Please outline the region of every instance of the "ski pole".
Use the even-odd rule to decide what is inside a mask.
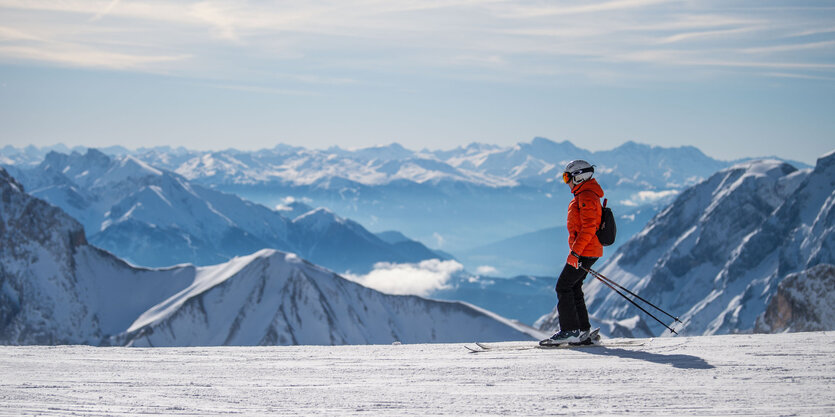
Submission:
[[[658,322],[673,333],[677,335],[679,334],[669,326],[663,322],[627,296],[621,292],[614,286],[605,280],[601,278],[597,272],[586,268],[581,266],[581,268],[591,273],[596,278],[602,282],[611,289],[631,303],[635,306]]]
[[[631,295],[644,302],[650,306],[663,313],[674,320],[679,323],[683,323],[679,318],[674,316],[640,296],[632,292],[628,289],[615,282],[607,277],[592,269],[583,267],[583,269],[602,281],[607,282],[613,285]]]

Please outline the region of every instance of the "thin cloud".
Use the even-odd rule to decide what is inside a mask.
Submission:
[[[496,276],[499,272],[495,267],[488,265],[483,265],[478,267],[477,266],[476,272],[477,274],[482,275],[491,275]]]
[[[238,34],[238,29],[236,28],[239,24],[241,20],[235,18],[235,9],[228,5],[224,5],[214,2],[201,2],[190,6],[190,15],[204,22],[212,28],[212,33],[217,37],[221,39],[237,42],[241,40]]]
[[[113,10],[121,1],[122,0],[113,0],[107,5],[108,6],[89,20],[93,22],[101,19]]]
[[[156,64],[187,60],[191,57],[187,55],[171,56],[159,56],[137,55],[109,52],[73,46],[68,48],[64,47],[49,48],[18,46],[0,46],[0,55],[8,58],[29,60],[46,62],[68,66],[92,68],[102,68],[122,70],[135,70],[148,69]]]
[[[817,35],[828,34],[835,33],[835,26],[830,27],[810,29],[788,35],[788,37],[803,37]]]
[[[805,74],[783,73],[779,73],[771,72],[763,74],[763,75],[768,77],[797,79],[814,80],[835,81],[835,77],[831,77],[819,76]]]
[[[538,7],[518,6],[512,11],[505,11],[505,16],[516,18],[527,18],[584,14],[616,11],[628,9],[643,8],[659,4],[668,3],[672,2],[669,0],[615,0],[613,1],[595,2],[579,5],[575,2],[564,3],[560,5],[551,5],[544,7]]]
[[[716,39],[726,38],[729,36],[752,32],[761,29],[757,27],[743,27],[745,28],[740,28],[720,30],[714,30],[702,31],[679,33],[665,38],[660,41],[661,44],[666,44],[677,43],[687,41],[702,40],[711,38]]]
[[[830,71],[834,45],[831,9],[753,8],[724,7],[722,3],[706,3],[671,0],[619,0],[551,3],[482,0],[381,2],[368,0],[306,3],[273,3],[221,0],[167,2],[154,0],[65,2],[0,0],[0,59],[29,59],[43,62],[140,71],[166,71],[175,68],[181,75],[230,80],[236,86],[251,81],[252,74],[258,74],[257,84],[267,84],[268,77],[285,82],[336,86],[373,83],[380,74],[411,77],[435,77],[501,83],[552,83],[567,76],[592,81],[606,74],[617,74],[617,79],[643,79],[654,77],[646,67],[639,72],[616,64],[637,62],[659,66],[676,66],[697,72],[704,67],[760,70],[769,69],[801,75],[806,71]],[[815,36],[809,43],[787,44],[787,38]],[[666,74],[688,79],[687,71]],[[63,43],[71,46],[68,53],[55,46]],[[275,75],[276,69],[285,74],[304,74],[299,76]]]
[[[830,49],[835,47],[835,40],[830,41],[812,42],[808,43],[783,45],[753,48],[745,48],[740,51],[751,54],[772,54],[782,52],[792,52],[809,50],[814,49]]]
[[[828,71],[835,70],[835,64],[812,62],[799,62],[777,61],[746,60],[738,58],[738,54],[744,52],[740,50],[734,51],[721,51],[722,58],[705,57],[688,50],[650,50],[618,55],[615,59],[631,62],[639,62],[670,66],[693,67],[714,67],[737,68],[766,69],[801,70]]]
[[[41,42],[45,40],[44,39],[35,35],[28,33],[24,31],[13,28],[0,26],[0,42],[21,41],[37,41]]]

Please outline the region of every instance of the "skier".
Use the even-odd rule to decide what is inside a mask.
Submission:
[[[570,186],[574,197],[568,207],[567,222],[570,252],[566,264],[557,280],[556,289],[558,300],[557,307],[559,318],[560,330],[550,338],[539,342],[544,346],[566,344],[581,344],[590,343],[590,324],[582,286],[588,272],[578,267],[590,268],[603,253],[603,248],[596,235],[601,221],[602,207],[599,200],[605,195],[597,181],[592,178],[594,171],[593,166],[584,160],[574,160],[567,165],[563,173],[563,181]]]

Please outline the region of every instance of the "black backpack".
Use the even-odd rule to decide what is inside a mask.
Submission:
[[[613,244],[616,238],[617,229],[614,216],[612,210],[606,206],[607,204],[607,199],[604,199],[602,210],[601,222],[596,234],[599,241],[603,246],[609,246]]]

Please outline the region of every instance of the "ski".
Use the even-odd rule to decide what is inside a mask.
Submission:
[[[537,346],[530,345],[518,346],[497,346],[487,345],[483,343],[475,342],[476,348],[467,345],[463,346],[471,353],[496,352],[503,351],[516,351],[529,350],[537,348]]]
[[[483,343],[477,343],[475,347],[464,345],[467,350],[472,353],[521,351],[538,349],[543,350],[585,349],[588,348],[609,348],[640,347],[646,343],[639,341],[618,341],[616,342],[602,342],[597,344],[579,345],[573,345],[567,344],[551,346],[530,345],[520,346],[501,346],[487,345]]]
[[[604,348],[637,347],[644,346],[646,342],[642,340],[619,339],[615,340],[601,340],[598,334],[596,341],[589,344],[571,344],[549,345],[544,346],[538,345],[519,345],[501,346],[480,342],[475,342],[475,347],[464,345],[465,348],[472,353],[511,351],[519,351],[536,349],[549,350],[595,348],[595,347]]]
[[[598,342],[600,343],[584,344],[566,344],[546,346],[537,345],[535,348],[547,350],[550,349],[565,349],[588,348],[601,347],[606,348],[629,347],[636,347],[643,346],[645,342],[639,341],[627,341],[605,342]]]
[[[477,353],[485,351],[487,351],[482,349],[477,348],[475,349],[467,345],[464,345],[464,347],[472,353]]]

